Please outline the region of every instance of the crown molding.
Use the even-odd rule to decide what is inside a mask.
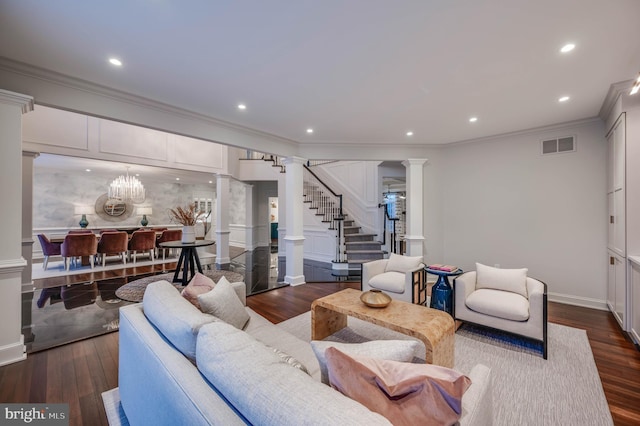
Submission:
[[[237,145],[224,141],[209,139],[202,135],[193,134],[162,128],[161,124],[155,126],[128,120],[126,116],[116,117],[104,113],[88,111],[73,107],[56,98],[49,89],[54,88],[70,90],[108,100],[139,107],[145,110],[159,112],[175,117],[201,123],[224,130],[285,145],[287,154],[297,150],[299,146],[299,141],[282,137],[266,132],[219,119],[200,113],[132,94],[88,81],[68,76],[49,70],[16,61],[0,56],[0,71],[31,80],[47,86],[41,90],[40,96],[37,92],[32,99],[36,104],[65,110],[154,129],[189,137],[235,146]]]
[[[627,90],[632,86],[635,80],[633,79],[612,84],[610,87],[604,100],[598,115],[603,121],[607,120],[614,106],[616,101],[621,94]]]
[[[454,142],[444,145],[446,146],[455,146],[482,142],[519,136],[543,132],[549,132],[571,127],[579,126],[596,122],[603,122],[599,117],[592,117],[590,118],[566,122],[545,126],[543,126],[527,129],[499,134],[478,138]]]
[[[34,106],[34,101],[33,97],[10,91],[6,90],[0,89],[0,103],[3,103],[11,105],[19,106],[24,114],[33,110]]]

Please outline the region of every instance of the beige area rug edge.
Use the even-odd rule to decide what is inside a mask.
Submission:
[[[466,336],[464,332],[455,335],[455,368],[465,374],[477,363],[489,366],[492,370],[494,410],[494,425],[576,425],[613,425],[612,419],[585,331],[555,324],[549,324],[549,356],[547,360],[514,347],[508,348],[503,345],[492,344],[490,339],[480,336]],[[393,339],[412,339],[404,335],[349,317],[349,327],[345,335],[358,340]],[[278,324],[283,329],[306,341],[310,341],[310,311]]]

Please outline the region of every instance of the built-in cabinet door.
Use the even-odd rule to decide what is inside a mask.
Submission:
[[[613,220],[613,246],[610,248],[618,254],[622,256],[626,256],[626,234],[625,203],[625,191],[622,189],[617,189],[613,194],[614,203]]]
[[[614,146],[613,147],[613,189],[620,189],[624,188],[625,178],[625,114],[622,114],[614,126],[613,133],[612,132]]]
[[[615,246],[615,237],[616,233],[615,224],[615,207],[614,192],[612,191],[607,193],[608,220],[608,229],[607,236],[608,236],[607,247],[612,250]]]
[[[631,330],[630,334],[637,344],[640,344],[640,258],[636,261],[630,261],[630,282],[632,297],[631,322]]]
[[[609,255],[608,280],[607,287],[607,302],[610,309],[624,330],[626,295],[626,260],[610,250]]]
[[[615,311],[616,294],[616,290],[615,285],[616,281],[615,272],[616,274],[614,253],[608,252],[608,264],[607,287],[607,304],[611,312]]]
[[[626,255],[626,220],[625,213],[626,209],[625,196],[625,114],[621,114],[607,138],[608,144],[608,192],[607,196],[609,213],[608,218],[608,248],[623,257]]]

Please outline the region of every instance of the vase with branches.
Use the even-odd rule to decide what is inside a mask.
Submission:
[[[190,243],[195,242],[195,226],[198,221],[204,214],[204,212],[197,210],[195,202],[184,207],[178,206],[173,209],[169,209],[170,220],[179,223],[183,225],[182,242],[185,243]]]

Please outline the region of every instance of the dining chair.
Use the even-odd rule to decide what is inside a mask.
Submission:
[[[128,233],[121,231],[111,231],[107,232],[102,232],[100,240],[97,247],[97,252],[102,262],[103,268],[106,264],[106,257],[109,255],[117,255],[121,257],[123,264],[126,264],[126,256],[128,248]]]
[[[61,246],[61,254],[64,260],[65,268],[68,271],[72,262],[77,266],[77,257],[88,257],[92,270],[94,266],[94,257],[97,253],[97,245],[98,243],[96,235],[92,233],[71,233],[67,234]]]
[[[61,255],[61,243],[57,242],[51,242],[45,234],[38,234],[37,236],[40,242],[42,249],[44,257],[43,266],[44,270],[47,270],[49,258],[51,256],[57,256]]]
[[[133,258],[133,262],[135,265],[138,252],[144,253],[148,253],[152,262],[154,260],[154,256],[156,237],[155,231],[151,230],[138,230],[133,232],[128,244],[129,255]]]
[[[166,251],[171,249],[160,247],[160,243],[171,241],[180,241],[182,238],[182,230],[178,229],[179,230],[164,230],[161,235],[157,238],[156,242],[156,246],[158,253],[158,257],[161,250],[162,254],[163,262],[165,259]]]

